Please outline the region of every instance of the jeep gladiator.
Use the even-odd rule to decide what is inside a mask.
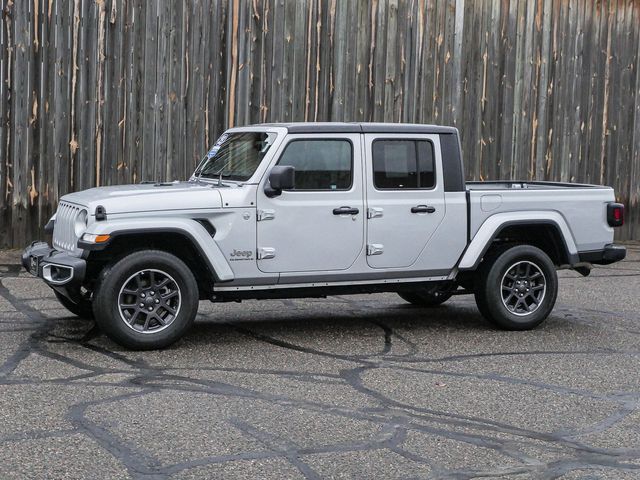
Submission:
[[[535,181],[465,182],[458,131],[452,127],[412,124],[350,123],[292,123],[255,125],[227,130],[207,153],[188,181],[101,187],[65,195],[44,230],[52,234],[52,245],[34,241],[21,255],[25,269],[46,281],[64,307],[82,318],[93,318],[107,335],[124,346],[137,349],[163,348],[180,338],[194,321],[200,299],[221,302],[271,298],[316,297],[337,294],[396,292],[406,301],[420,306],[436,306],[457,294],[473,294],[481,314],[502,329],[529,330],[542,322],[553,309],[558,289],[557,269],[571,268],[587,276],[592,264],[608,264],[625,258],[625,247],[613,244],[614,228],[623,224],[624,207],[616,202],[612,187]]]

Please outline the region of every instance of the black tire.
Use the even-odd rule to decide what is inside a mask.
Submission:
[[[403,292],[398,292],[398,295],[404,300],[414,305],[426,307],[436,307],[447,301],[452,295],[452,286],[448,285],[441,288],[419,290]]]
[[[59,292],[54,289],[54,293],[58,301],[69,311],[82,319],[89,320],[93,320],[94,318],[92,303],[90,300],[86,299],[81,300],[76,303],[71,300]]]
[[[177,257],[164,251],[151,250],[132,253],[101,272],[98,284],[94,292],[93,306],[97,324],[106,335],[117,343],[125,347],[138,350],[162,349],[180,339],[192,324],[197,313],[199,298],[198,285],[190,269]]]
[[[485,256],[476,274],[475,300],[482,315],[488,320],[502,328],[509,330],[528,330],[536,327],[546,319],[554,307],[558,289],[558,281],[555,266],[548,256],[541,250],[531,245],[523,245],[511,246],[507,245],[497,248]]]

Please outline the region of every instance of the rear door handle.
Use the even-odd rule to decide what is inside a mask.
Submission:
[[[433,213],[436,211],[435,207],[431,206],[423,205],[419,205],[411,208],[411,213]]]
[[[342,207],[333,209],[333,214],[336,215],[356,215],[360,212],[358,208],[356,208],[345,206]]]

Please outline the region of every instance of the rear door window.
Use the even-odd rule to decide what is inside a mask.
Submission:
[[[372,148],[373,170],[374,185],[376,189],[431,189],[435,187],[435,178],[433,144],[426,140],[381,139],[373,141]]]

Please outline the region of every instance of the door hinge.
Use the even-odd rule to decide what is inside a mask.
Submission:
[[[257,252],[257,256],[258,260],[262,260],[275,258],[275,248],[269,247],[261,247],[263,248],[258,248]]]
[[[370,219],[378,217],[383,217],[383,208],[379,208],[371,207],[367,209],[367,218]]]
[[[367,247],[367,255],[369,256],[380,255],[383,253],[384,247],[382,244],[368,244]]]
[[[267,209],[263,210],[258,210],[257,215],[257,221],[271,220],[275,218],[275,210],[270,209]]]

